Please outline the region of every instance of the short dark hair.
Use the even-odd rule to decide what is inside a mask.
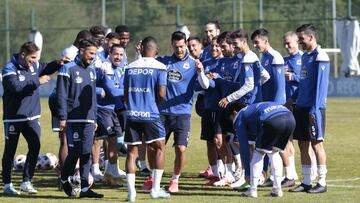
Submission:
[[[233,31],[230,36],[232,39],[238,38],[242,39],[246,39],[246,41],[248,41],[248,37],[249,39],[247,32],[243,29],[238,29],[240,30]]]
[[[185,33],[184,33],[180,31],[176,31],[172,33],[171,38],[171,42],[183,40],[186,42],[186,37]]]
[[[89,31],[90,31],[90,32],[93,36],[100,35],[105,35],[105,31],[104,30],[101,26],[97,25],[93,26],[92,26]]]
[[[302,25],[296,29],[297,34],[298,33],[303,32],[307,35],[314,35],[316,38],[316,29],[314,25],[310,24],[304,24]]]
[[[93,38],[93,37],[90,31],[89,31],[85,29],[83,30],[81,30],[77,35],[75,40],[73,44],[75,44],[73,45],[77,47],[79,46],[79,42],[84,39],[88,39],[92,40]]]
[[[114,50],[114,49],[118,48],[122,48],[125,49],[122,45],[118,44],[115,44],[110,47],[110,52],[111,54]]]
[[[97,47],[99,46],[97,42],[95,40],[89,39],[84,39],[80,41],[79,44],[79,48],[85,48],[90,47],[92,46]]]
[[[20,48],[19,53],[24,53],[26,55],[32,54],[40,50],[39,49],[37,46],[34,42],[25,42]]]
[[[113,38],[120,40],[120,35],[119,34],[114,32],[111,32],[107,34],[105,38],[108,39],[115,39]]]
[[[209,20],[211,21],[207,21],[204,25],[204,26],[210,24],[214,24],[217,30],[218,28],[220,31],[220,22],[217,20]]]
[[[115,32],[118,33],[120,36],[120,33],[127,32],[129,32],[129,28],[125,25],[118,25],[117,27],[116,25]]]
[[[223,32],[219,35],[217,39],[217,43],[219,44],[224,41],[229,44],[232,44],[233,43],[233,39],[229,36],[231,36],[231,32],[227,31],[224,31],[226,32]]]
[[[190,41],[195,40],[199,42],[200,44],[201,42],[200,38],[193,36],[194,37],[189,37],[187,41],[189,42]]]
[[[260,28],[256,30],[251,34],[251,40],[254,40],[257,36],[264,37],[268,38],[269,36],[269,31],[267,29],[263,28]]]

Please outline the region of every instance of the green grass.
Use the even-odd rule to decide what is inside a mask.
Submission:
[[[180,180],[180,192],[167,200],[156,200],[156,202],[256,202],[358,202],[360,198],[360,180],[345,181],[341,179],[349,179],[360,178],[360,173],[358,172],[360,160],[359,138],[360,112],[360,99],[356,98],[329,98],[327,112],[327,120],[325,146],[327,153],[328,173],[327,178],[329,187],[327,193],[318,195],[300,194],[293,194],[285,192],[283,198],[274,198],[266,197],[265,194],[269,192],[270,188],[260,188],[258,199],[251,199],[240,197],[240,193],[227,188],[204,187],[206,180],[201,178],[197,178],[198,172],[206,168],[207,163],[205,143],[199,139],[200,127],[200,122],[199,117],[194,114],[192,121],[192,128],[189,147],[187,153],[187,162]],[[36,172],[33,182],[39,191],[39,194],[33,196],[23,195],[19,197],[5,197],[0,194],[0,202],[18,202],[22,201],[31,202],[70,202],[74,201],[67,198],[63,192],[57,191],[56,184],[56,177],[53,171],[47,172]],[[42,142],[41,153],[51,152],[57,154],[59,144],[57,134],[51,132],[51,119],[46,99],[42,99],[42,116],[41,121],[42,131],[41,140]],[[127,189],[123,187],[111,187],[99,184],[94,186],[95,190],[105,194],[105,198],[97,202],[124,201],[127,194]],[[174,155],[173,149],[168,145],[166,152],[166,164],[165,173],[162,184],[167,186],[171,174]],[[155,202],[154,200],[150,199],[148,192],[139,189],[144,180],[144,177],[137,177],[137,201],[142,202]],[[20,138],[17,154],[26,154],[26,141],[22,138]],[[14,184],[18,189],[21,179],[21,173],[15,171],[13,179]],[[296,161],[298,172],[300,175],[299,152],[296,156]],[[120,159],[122,170],[124,167],[124,157]],[[3,153],[3,140],[0,144],[0,152]],[[3,125],[0,125],[0,135],[3,135]],[[90,200],[77,200],[75,201],[91,201]]]

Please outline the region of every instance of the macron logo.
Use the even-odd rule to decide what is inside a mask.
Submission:
[[[150,118],[150,112],[138,111],[128,111],[128,115],[131,116],[139,117]]]
[[[150,69],[146,69],[140,68],[141,69],[133,68],[131,69],[129,69],[128,74],[131,75],[152,75],[154,70]]]

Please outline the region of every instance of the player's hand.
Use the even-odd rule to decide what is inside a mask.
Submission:
[[[293,74],[292,72],[285,72],[285,77],[286,81],[291,81],[293,77],[292,78]]]
[[[59,124],[60,130],[60,131],[64,131],[66,129],[67,123],[66,125],[66,120],[60,120]]]
[[[229,102],[226,97],[222,99],[221,99],[218,104],[220,104],[218,105],[222,108],[226,108],[226,107],[229,103]]]
[[[102,88],[101,97],[101,98],[105,98],[106,96],[106,94],[104,90]]]
[[[40,84],[44,84],[50,81],[51,80],[50,76],[46,75],[42,75],[44,76],[39,77],[39,80]]]
[[[136,53],[140,54],[141,52],[141,45],[142,41],[141,40],[139,41],[138,42],[135,47],[135,49]]]
[[[310,114],[309,116],[309,120],[311,124],[312,123],[315,122],[316,118],[314,114]]]
[[[195,67],[197,72],[199,73],[203,71],[203,65],[199,59],[196,59],[195,62]]]

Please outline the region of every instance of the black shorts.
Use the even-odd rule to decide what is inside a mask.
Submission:
[[[119,109],[115,110],[115,111],[117,115],[117,117],[120,123],[121,128],[123,131],[127,128],[125,127],[126,125],[126,109]]]
[[[58,117],[56,104],[57,104],[56,98],[51,96],[50,95],[48,102],[49,107],[51,112],[51,116],[52,130],[54,132],[60,132],[60,121]]]
[[[288,142],[290,136],[293,132],[295,128],[295,120],[293,115],[290,111],[286,113],[278,114],[262,122],[262,127],[259,128],[256,140],[256,149],[262,151],[266,153],[271,153],[274,147],[281,150],[284,150]]]
[[[152,143],[152,142],[165,139],[165,131],[164,126],[161,120],[159,119],[152,121],[137,121],[128,119],[126,128],[125,133],[124,143],[126,144],[133,145],[138,145],[142,144],[142,139],[144,136],[146,144],[147,143]]]
[[[195,110],[197,114],[201,117],[204,115],[204,110],[205,112],[204,105],[204,95],[202,94],[198,94],[195,105]]]
[[[188,146],[189,141],[190,131],[191,115],[166,115],[162,114],[161,117],[162,122],[164,123],[166,135],[166,142],[168,141],[172,132],[173,132],[174,136],[174,145],[181,145]]]
[[[204,140],[212,142],[214,141],[215,135],[220,134],[222,134],[222,132],[220,124],[218,119],[219,119],[218,111],[210,111],[206,110],[204,113],[203,117],[201,119],[201,139]]]
[[[319,122],[310,122],[309,117],[309,113],[310,109],[308,108],[296,107],[295,112],[294,110],[294,115],[296,122],[296,127],[294,133],[293,139],[299,140],[302,141],[307,141],[324,140],[324,136],[326,119],[326,109],[320,109],[321,117],[318,121]],[[321,128],[320,131],[316,129],[320,128]]]
[[[229,118],[229,114],[227,110],[225,109],[221,109],[219,112],[219,118],[218,118],[222,133],[222,134],[226,134],[230,133],[234,134],[234,132],[233,121]]]
[[[98,139],[100,139],[108,137],[122,136],[122,130],[117,116],[114,110],[103,108],[98,108],[97,111],[97,121],[98,127],[95,136]]]

